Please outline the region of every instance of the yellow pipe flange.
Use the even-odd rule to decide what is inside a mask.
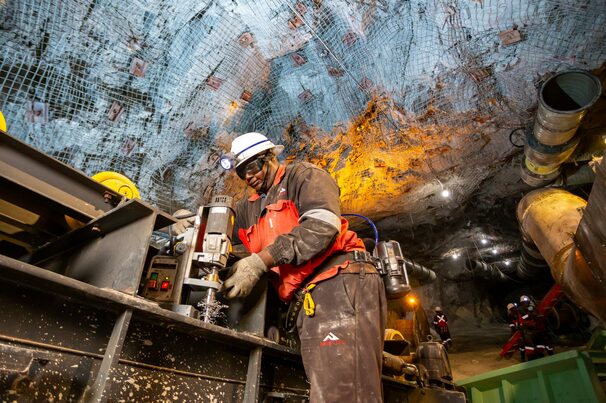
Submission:
[[[540,175],[547,175],[553,173],[557,171],[561,164],[549,165],[543,165],[537,164],[532,161],[526,157],[525,162],[527,169],[533,173]]]

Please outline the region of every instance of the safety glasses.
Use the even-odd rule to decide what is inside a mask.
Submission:
[[[261,156],[252,160],[249,162],[243,164],[236,168],[236,172],[240,179],[245,180],[247,175],[254,175],[261,171],[264,166],[266,161],[265,156]]]

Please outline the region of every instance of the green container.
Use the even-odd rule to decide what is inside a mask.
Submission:
[[[466,388],[469,403],[525,403],[533,402],[540,403],[555,402],[562,403],[591,402],[601,403],[606,402],[606,396],[602,388],[591,357],[588,352],[580,352],[576,350],[572,350],[551,356],[493,371],[480,375],[467,378],[455,384]]]

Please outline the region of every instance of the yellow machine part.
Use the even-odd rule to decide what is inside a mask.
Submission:
[[[93,179],[113,190],[121,194],[130,199],[133,198],[140,198],[140,195],[134,183],[129,179],[125,176],[116,172],[108,171],[104,171],[96,174],[92,176],[92,180]]]
[[[0,130],[4,131],[5,132],[7,131],[7,127],[5,119],[1,111],[0,114]]]
[[[103,171],[92,176],[93,179],[107,187],[130,199],[133,198],[140,198],[140,195],[134,183],[124,175],[110,171]],[[65,216],[66,224],[72,229],[76,229],[85,225],[85,224],[69,216]]]
[[[385,328],[385,333],[384,340],[404,340],[404,337],[401,332],[395,329],[391,329],[387,328],[386,330]]]
[[[561,164],[549,165],[545,165],[537,164],[532,161],[528,158],[525,159],[525,164],[529,171],[536,174],[541,175],[547,175],[553,173],[557,171]]]

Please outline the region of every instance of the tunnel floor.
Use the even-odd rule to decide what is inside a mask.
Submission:
[[[509,329],[506,324],[487,324],[480,327],[473,325],[459,324],[451,327],[451,334],[453,341],[453,345],[449,352],[449,357],[452,369],[454,381],[460,381],[468,377],[494,370],[510,366],[520,362],[519,353],[508,359],[503,359],[499,360],[499,353],[504,343],[508,340],[510,333]]]
[[[473,324],[464,324],[460,322],[451,326],[451,334],[453,341],[453,345],[449,352],[449,358],[455,383],[466,378],[520,363],[520,356],[517,352],[509,359],[500,359],[499,354],[504,343],[508,340],[510,333],[507,324],[484,324],[480,326]],[[571,342],[565,345],[560,341],[555,347],[555,354],[584,346],[582,342],[577,343]]]

